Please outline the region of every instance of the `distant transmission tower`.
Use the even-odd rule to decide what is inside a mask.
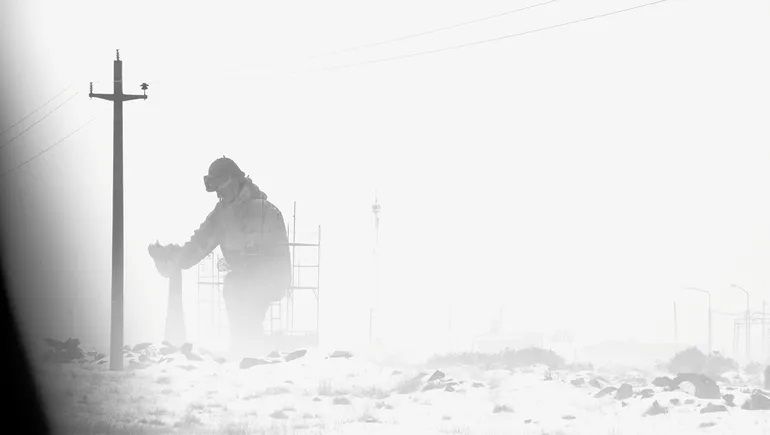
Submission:
[[[369,343],[372,345],[374,324],[375,310],[378,306],[379,288],[379,261],[378,256],[379,234],[379,214],[381,210],[381,206],[378,201],[377,194],[375,191],[374,203],[372,206],[372,210],[374,217],[375,237],[373,251],[374,273],[374,295],[372,305],[370,306],[369,325]]]

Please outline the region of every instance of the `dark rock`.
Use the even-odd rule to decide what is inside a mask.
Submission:
[[[631,385],[626,383],[623,383],[618,389],[615,395],[615,399],[618,400],[624,400],[629,398],[633,396],[633,389]]]
[[[349,405],[352,403],[351,402],[348,398],[340,396],[341,397],[335,397],[333,400],[333,404],[336,405]]]
[[[184,353],[185,357],[189,360],[192,361],[203,361],[203,358],[199,355],[195,353],[191,352],[186,352],[188,353]]]
[[[289,417],[288,416],[283,410],[279,410],[270,414],[271,419],[272,418],[279,419],[286,419]]]
[[[279,352],[275,350],[274,350],[268,354],[267,357],[270,358],[280,358],[281,356]]]
[[[598,392],[593,396],[596,398],[600,398],[610,394],[616,391],[617,390],[614,386],[609,386],[604,388]]]
[[[565,415],[561,417],[563,418],[561,419],[570,420],[574,420],[576,417],[572,415]]]
[[[399,370],[394,370],[392,373],[392,375],[398,375],[403,373]]]
[[[700,410],[700,413],[708,413],[719,412],[723,412],[727,411],[727,408],[723,405],[716,405],[712,403],[708,403],[707,405]]]
[[[585,382],[583,378],[578,378],[570,381],[570,383],[574,386],[581,386],[585,384]]]
[[[596,388],[602,388],[602,384],[598,379],[594,378],[589,381],[589,385],[590,385]]]
[[[259,365],[270,364],[270,362],[266,360],[258,358],[251,358],[247,357],[242,359],[239,365],[240,369],[247,369],[254,366]]]
[[[139,352],[148,348],[151,344],[150,342],[141,342],[143,343],[136,344],[132,349],[133,352]]]
[[[677,398],[671,398],[669,401],[672,405],[677,406],[680,404],[680,400]]]
[[[764,371],[764,388],[769,389],[770,389],[770,364],[768,367],[767,365]]]
[[[666,414],[668,411],[668,409],[662,406],[656,401],[654,401],[650,408],[644,413],[644,416],[652,416],[662,414]]]
[[[524,422],[526,424],[528,424],[532,422],[532,420],[530,419],[525,419]]]
[[[510,413],[514,412],[512,408],[504,404],[502,405],[496,405],[493,409],[493,413],[499,413],[503,412]]]
[[[723,397],[723,399],[727,406],[731,406],[731,407],[735,406],[734,399],[734,395],[732,394],[725,394]]]
[[[673,388],[673,381],[671,378],[664,376],[660,377],[656,377],[652,382],[653,385],[657,387],[672,388]]]
[[[453,392],[456,391],[453,387],[452,385],[448,385],[445,387],[445,391],[449,392]]]
[[[742,406],[742,409],[751,410],[770,410],[770,398],[758,391],[754,391],[751,395],[749,399],[746,400]]]
[[[684,404],[693,404],[695,403],[694,399],[693,399],[689,398],[691,399],[686,399],[684,402]]]
[[[472,385],[473,388],[483,388],[484,386],[484,384],[479,382],[473,382]]]
[[[180,350],[179,349],[175,347],[171,346],[168,346],[161,348],[160,351],[159,351],[161,355],[168,355],[176,352]]]
[[[186,353],[192,352],[193,345],[192,344],[192,343],[187,342],[183,344],[180,349],[181,353],[185,354]]]
[[[654,390],[647,388],[640,391],[639,394],[642,398],[648,398],[653,396],[654,394]]]
[[[430,382],[441,379],[445,377],[445,373],[441,372],[440,370],[436,370],[431,376],[428,380],[428,382]]]
[[[70,362],[84,358],[84,354],[82,350],[79,346],[80,343],[78,339],[74,338],[70,338],[64,342],[48,338],[50,339],[44,339],[51,348],[45,356],[46,361],[62,363]]]
[[[329,358],[350,358],[353,356],[351,352],[347,351],[335,350],[330,356],[329,354]]]
[[[703,422],[697,427],[702,428],[712,427],[716,425],[716,423],[714,422]]]
[[[316,396],[316,398],[315,396],[312,400],[316,402],[320,402],[322,400],[321,398]]]
[[[286,362],[294,360],[302,357],[306,355],[307,351],[308,350],[302,349],[301,350],[297,350],[290,353],[285,356],[284,359]]]
[[[721,399],[721,393],[717,384],[711,379],[705,375],[694,373],[683,373],[678,375],[672,382],[678,388],[682,382],[689,382],[693,384],[695,388],[694,395],[699,398],[708,399]]]

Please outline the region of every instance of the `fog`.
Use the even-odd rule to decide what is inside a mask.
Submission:
[[[371,208],[376,193],[380,204],[378,308],[374,331],[383,345],[406,354],[471,349],[474,337],[488,333],[496,321],[504,334],[570,334],[578,347],[610,341],[707,346],[707,299],[687,286],[710,289],[714,311],[738,313],[745,309],[745,295],[730,284],[748,288],[754,312],[770,294],[770,214],[767,128],[770,64],[763,54],[769,36],[766,2],[670,1],[607,17],[470,46],[464,44],[542,28],[637,5],[636,1],[560,1],[443,31],[432,30],[532,4],[516,0],[364,3],[336,0],[331,2],[247,3],[134,2],[130,3],[6,1],[0,19],[2,42],[2,128],[9,126],[58,93],[63,92],[29,121],[62,104],[26,133],[18,126],[0,136],[5,267],[26,339],[74,337],[103,352],[108,350],[112,147],[111,103],[87,97],[89,81],[97,92],[111,92],[112,61],[120,48],[125,93],[140,93],[139,83],[149,83],[148,100],[124,102],[125,234],[125,343],[162,341],[168,281],[157,273],[146,248],[151,242],[184,243],[218,201],[201,183],[210,162],[223,155],[232,158],[282,212],[288,225],[297,202],[297,240],[313,241],[318,225],[322,228],[320,343],[340,348],[366,345],[369,340],[369,309],[374,298],[374,219]],[[713,322],[713,347],[733,357],[733,316],[716,313]],[[196,268],[184,272],[185,316],[192,334],[196,329]],[[752,339],[758,358],[762,348],[758,327]],[[36,154],[67,136],[65,140],[36,158]]]

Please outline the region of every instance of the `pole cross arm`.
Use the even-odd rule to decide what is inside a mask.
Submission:
[[[121,95],[120,96],[120,100],[123,101],[133,100],[140,99],[147,99],[147,95],[137,95],[123,94]]]
[[[89,98],[97,98],[111,101],[115,101],[115,96],[112,94],[106,94],[92,93],[93,92],[89,93]]]

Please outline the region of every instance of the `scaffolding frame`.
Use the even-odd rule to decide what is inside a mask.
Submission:
[[[319,341],[320,321],[320,280],[321,258],[321,225],[317,227],[315,242],[297,242],[297,211],[296,200],[293,204],[293,210],[291,226],[287,228],[287,235],[291,236],[288,245],[290,249],[291,277],[290,284],[287,288],[284,297],[271,303],[268,307],[266,317],[263,321],[263,326],[267,323],[265,330],[265,336],[278,340],[285,338],[289,340],[300,339],[306,344],[317,346]],[[200,340],[201,310],[202,302],[210,302],[213,309],[211,320],[217,331],[221,333],[221,314],[224,303],[222,292],[225,275],[222,264],[224,260],[219,252],[215,250],[206,256],[197,266],[198,279],[197,320],[197,333]],[[295,294],[297,292],[311,291],[314,297],[316,322],[315,329],[305,330],[298,330],[294,328]],[[302,264],[297,257],[297,249],[315,249],[315,262],[308,264]],[[314,281],[302,283],[302,271],[306,269],[315,269]],[[213,287],[215,298],[201,300],[201,289],[206,287]]]

